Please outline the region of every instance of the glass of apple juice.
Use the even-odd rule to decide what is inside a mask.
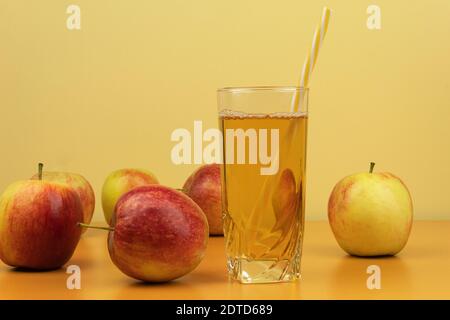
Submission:
[[[219,114],[219,121],[223,139],[222,192],[225,242],[226,246],[227,266],[230,277],[243,283],[259,283],[292,281],[300,277],[300,265],[304,224],[305,194],[305,170],[306,158],[308,89],[299,87],[235,87],[219,89],[217,93]]]

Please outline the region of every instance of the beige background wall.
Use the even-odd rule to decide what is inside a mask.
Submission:
[[[167,185],[180,186],[195,166],[174,166],[170,160],[170,132],[179,127],[192,128],[194,120],[203,120],[205,128],[217,126],[215,88],[226,86],[255,85],[296,85],[323,4],[334,9],[327,37],[311,82],[307,214],[310,219],[325,219],[328,194],[337,180],[350,173],[367,170],[369,161],[377,162],[376,169],[390,171],[402,177],[412,192],[418,219],[448,219],[450,215],[450,37],[450,2],[446,0],[418,1],[290,1],[230,0],[226,1],[194,0],[117,1],[110,0],[46,1],[1,0],[0,8],[0,190],[13,181],[31,176],[38,161],[44,161],[48,169],[80,172],[91,181],[98,195],[104,178],[111,170],[122,167],[144,167],[153,171]],[[66,8],[71,3],[81,6],[81,31],[69,31],[66,27]],[[382,30],[367,30],[367,6],[378,4],[382,11]],[[95,217],[101,219],[100,202]]]

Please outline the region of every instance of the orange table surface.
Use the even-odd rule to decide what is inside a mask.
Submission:
[[[0,263],[0,299],[398,299],[450,299],[450,221],[415,221],[408,244],[397,257],[373,258],[357,258],[346,255],[337,245],[327,222],[310,222],[306,222],[304,248],[302,263],[302,280],[291,283],[245,285],[228,280],[226,272],[223,237],[210,238],[204,261],[192,273],[172,282],[161,284],[145,284],[125,276],[114,266],[109,257],[106,244],[106,233],[98,230],[90,230],[83,236],[73,257],[67,265],[78,265],[81,270],[81,290],[69,290],[66,286],[68,275],[65,268],[47,272],[31,272],[19,271]],[[368,265],[378,265],[381,269],[381,289],[369,290],[366,285],[368,275],[367,270]]]

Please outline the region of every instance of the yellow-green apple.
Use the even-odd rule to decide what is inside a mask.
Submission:
[[[77,224],[83,220],[83,209],[78,194],[69,186],[56,182],[29,179],[12,183],[5,191],[0,198],[0,259],[5,263],[11,266],[40,270],[55,269],[65,264],[71,257],[78,243],[81,233],[81,229]]]
[[[182,276],[193,270],[202,260],[207,245],[208,235],[208,224],[204,213],[196,203],[182,192],[160,185],[149,185],[135,188],[122,196],[117,202],[112,221],[113,230],[109,232],[108,241],[108,247],[111,258],[115,265],[125,274],[136,279],[151,282],[165,282]]]
[[[222,203],[221,199],[221,179],[220,166],[217,164],[209,164],[201,167],[192,174],[186,181],[183,187],[183,191],[192,199],[194,200],[203,211],[207,218],[209,226],[209,231],[211,235],[223,235]]]
[[[95,195],[91,185],[84,177],[79,174],[66,172],[54,172],[44,171],[42,174],[42,180],[46,181],[63,183],[71,187],[75,190],[79,197],[82,205],[83,211],[83,223],[89,224],[92,218],[94,212],[95,204]],[[35,180],[39,179],[38,174],[37,174],[30,178]],[[83,233],[85,230],[83,228]]]
[[[111,218],[113,214],[114,208],[118,200],[122,195],[136,187],[145,185],[158,184],[157,178],[149,171],[142,169],[122,169],[111,172],[103,184],[102,193],[102,205],[105,219],[107,223],[111,225]]]
[[[328,211],[329,222],[337,241],[343,250],[352,255],[363,256],[395,255],[403,249],[407,242],[412,225],[413,213],[412,199],[406,185],[397,177],[391,173],[383,172],[376,173],[372,171],[375,163],[371,163],[369,172],[350,175],[344,178],[336,184],[329,198]]]

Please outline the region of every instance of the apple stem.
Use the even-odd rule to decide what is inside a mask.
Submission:
[[[375,164],[374,162],[370,162],[370,166],[369,173],[373,173],[373,171]]]
[[[38,179],[41,180],[42,180],[43,170],[44,163],[43,165],[43,163],[39,163],[38,166]]]
[[[110,231],[114,231],[114,228],[110,227],[94,226],[88,224],[82,223],[78,223],[79,226],[85,228],[97,229],[102,230]]]

